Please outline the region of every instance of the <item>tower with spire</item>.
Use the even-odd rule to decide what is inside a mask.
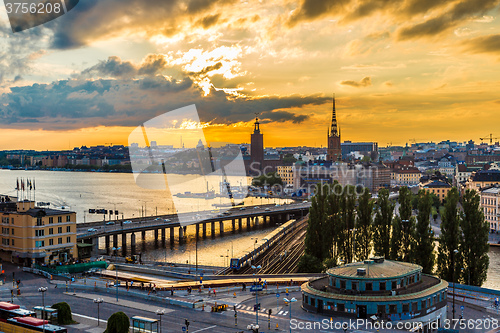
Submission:
[[[264,152],[263,135],[260,130],[260,123],[257,113],[254,126],[254,131],[251,135],[251,156],[252,170],[262,170],[263,168],[264,156]]]
[[[333,103],[332,118],[330,127],[328,131],[327,140],[328,144],[327,153],[327,161],[340,161],[342,156],[341,151],[341,137],[340,128],[338,125],[336,115],[335,99],[335,95],[333,95]]]

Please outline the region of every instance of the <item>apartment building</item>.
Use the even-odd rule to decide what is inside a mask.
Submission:
[[[0,195],[0,220],[2,229],[0,236],[0,253],[3,258],[18,264],[28,266],[32,264],[46,264],[63,263],[78,257],[76,242],[76,213],[67,211],[35,207],[35,202],[26,200],[20,201],[8,196]]]
[[[499,228],[500,216],[500,212],[499,208],[500,202],[500,186],[493,186],[480,191],[480,197],[481,207],[482,207],[485,219],[489,224],[491,232],[498,232]]]

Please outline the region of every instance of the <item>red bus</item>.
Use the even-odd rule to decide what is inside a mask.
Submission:
[[[6,322],[8,318],[19,317],[36,317],[36,313],[33,311],[27,310],[25,309],[21,309],[19,305],[14,304],[6,302],[0,302],[0,321]]]

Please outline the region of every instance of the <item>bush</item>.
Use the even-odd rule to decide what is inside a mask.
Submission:
[[[58,324],[62,325],[66,325],[75,323],[72,318],[72,314],[71,309],[68,303],[64,302],[60,302],[53,305],[51,307],[58,310]]]
[[[329,269],[338,266],[337,261],[337,259],[332,258],[328,258],[323,261],[323,265],[325,269]]]
[[[324,268],[320,260],[316,257],[311,255],[305,254],[300,258],[298,265],[298,271],[301,273],[318,273],[323,272]]]
[[[107,323],[107,327],[104,333],[128,333],[130,324],[129,317],[124,313],[120,311],[115,313],[109,318]]]

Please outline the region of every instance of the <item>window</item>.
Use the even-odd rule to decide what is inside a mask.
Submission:
[[[314,298],[310,298],[311,302],[311,306],[315,307],[316,305],[316,299]]]
[[[58,223],[61,223],[62,221],[62,216],[58,216]]]
[[[44,246],[44,241],[36,241],[35,243],[35,247],[44,247],[45,245]]]
[[[37,220],[36,225],[38,226],[42,226],[43,224],[42,218],[40,217],[38,217]]]
[[[58,244],[62,244],[63,242],[62,243],[62,238],[58,238]]]
[[[342,312],[346,311],[345,310],[345,304],[341,303],[338,303],[337,306],[337,311]]]
[[[40,237],[44,236],[44,231],[43,229],[41,230],[35,230],[35,235],[36,237]]]
[[[11,234],[14,235],[14,228],[12,228],[12,230]]]
[[[62,227],[58,227],[58,233],[62,233]]]
[[[12,246],[16,245],[15,244],[14,239],[12,239]]]
[[[372,283],[371,282],[367,282],[366,281],[365,286],[366,291],[372,291],[373,289]]]
[[[391,289],[394,289],[392,290],[396,289],[397,285],[397,282],[396,281],[392,281],[392,284]]]
[[[66,232],[69,233],[71,232],[71,226],[67,226],[66,228]]]
[[[422,300],[421,303],[421,309],[425,309],[427,307],[426,300]]]
[[[389,305],[389,312],[390,314],[394,314],[397,313],[397,306],[396,304],[393,304]]]
[[[67,242],[66,240],[67,243],[71,243],[71,238],[69,235],[67,238]]]
[[[351,282],[352,290],[358,290],[358,283],[356,282]]]
[[[53,239],[49,239],[49,244],[50,246],[54,245],[53,242],[54,244]]]
[[[53,228],[49,228],[49,235],[52,235],[53,233]]]
[[[342,289],[346,289],[346,281],[344,280],[340,280],[340,288]]]
[[[403,313],[405,313],[409,312],[409,303],[403,303],[402,310]]]
[[[11,218],[11,223],[14,224],[14,218]]]
[[[386,282],[380,282],[380,288],[379,286],[380,290],[386,290]]]
[[[377,305],[377,312],[380,316],[381,315],[386,313],[386,306],[384,305]]]
[[[413,302],[412,305],[412,310],[413,312],[417,312],[418,310],[418,302]]]
[[[53,217],[49,217],[49,224],[53,224]]]

